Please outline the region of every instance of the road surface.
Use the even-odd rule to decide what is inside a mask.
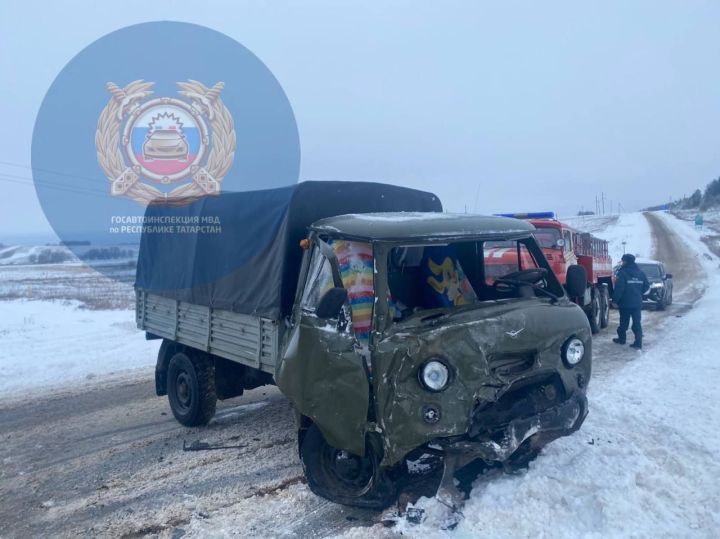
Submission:
[[[200,429],[180,427],[169,412],[166,400],[154,396],[153,371],[141,371],[136,380],[87,388],[55,397],[33,396],[23,401],[0,402],[0,537],[57,536],[112,536],[139,537],[149,535],[181,537],[191,519],[213,519],[219,511],[248,511],[247,527],[237,532],[242,536],[329,536],[351,527],[376,524],[379,514],[334,505],[309,493],[303,484],[290,405],[274,387],[260,388],[218,405],[218,413],[209,426]],[[664,312],[645,311],[646,347],[653,347],[653,336],[675,317],[683,315],[702,294],[700,265],[678,237],[654,214],[646,214],[654,237],[655,257],[663,260],[675,277],[675,303]],[[594,378],[607,377],[636,356],[637,352],[611,343],[617,321],[613,310],[610,327],[594,339]],[[193,452],[182,449],[196,440],[229,448]]]

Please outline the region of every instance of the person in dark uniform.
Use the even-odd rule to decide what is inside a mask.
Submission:
[[[617,331],[618,337],[613,339],[616,344],[626,344],[626,335],[631,318],[634,337],[634,341],[630,346],[637,349],[642,349],[642,337],[641,316],[644,293],[649,289],[648,279],[635,262],[635,256],[631,254],[624,254],[621,259],[622,265],[617,274],[612,300],[619,307],[620,321]]]

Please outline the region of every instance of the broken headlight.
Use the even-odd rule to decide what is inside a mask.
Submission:
[[[430,391],[436,392],[444,390],[448,384],[450,375],[448,367],[442,360],[432,359],[424,364],[419,371],[419,380],[424,387]]]
[[[566,364],[571,367],[576,365],[583,359],[585,351],[584,343],[578,337],[572,337],[566,341],[562,348],[562,357]]]

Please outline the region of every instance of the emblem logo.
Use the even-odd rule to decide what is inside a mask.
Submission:
[[[520,328],[522,329],[517,329],[519,330],[505,332],[506,334],[507,335],[514,339],[523,331],[524,331],[525,328]]]
[[[122,88],[109,81],[106,86],[112,97],[100,115],[96,133],[96,149],[98,162],[110,182],[110,195],[130,198],[143,205],[159,199],[180,204],[197,197],[220,194],[222,181],[232,165],[236,147],[236,138],[232,116],[219,97],[225,85],[220,81],[210,88],[197,81],[178,82],[179,92],[186,100],[170,97],[150,98],[154,83],[137,80]],[[159,189],[151,184],[178,185],[166,192]]]

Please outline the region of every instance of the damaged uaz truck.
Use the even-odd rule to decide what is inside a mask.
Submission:
[[[382,184],[355,182],[307,182],[286,188],[208,197],[183,206],[150,205],[145,224],[166,221],[214,222],[222,230],[190,233],[144,231],[136,279],[137,325],[151,338],[163,338],[156,367],[156,394],[167,394],[172,412],[180,423],[191,426],[209,422],[217,402],[264,384],[276,384],[293,405],[297,419],[299,453],[310,488],[320,496],[347,505],[382,509],[394,501],[412,463],[430,455],[444,464],[438,497],[456,506],[460,497],[453,484],[453,472],[473,460],[522,466],[549,442],[578,430],[587,413],[586,391],[591,371],[591,333],[586,315],[566,297],[581,293],[586,280],[581,266],[569,267],[565,290],[555,277],[533,236],[533,225],[516,219],[444,213],[436,195]],[[485,274],[486,246],[500,240],[517,254],[517,265],[501,276]]]

